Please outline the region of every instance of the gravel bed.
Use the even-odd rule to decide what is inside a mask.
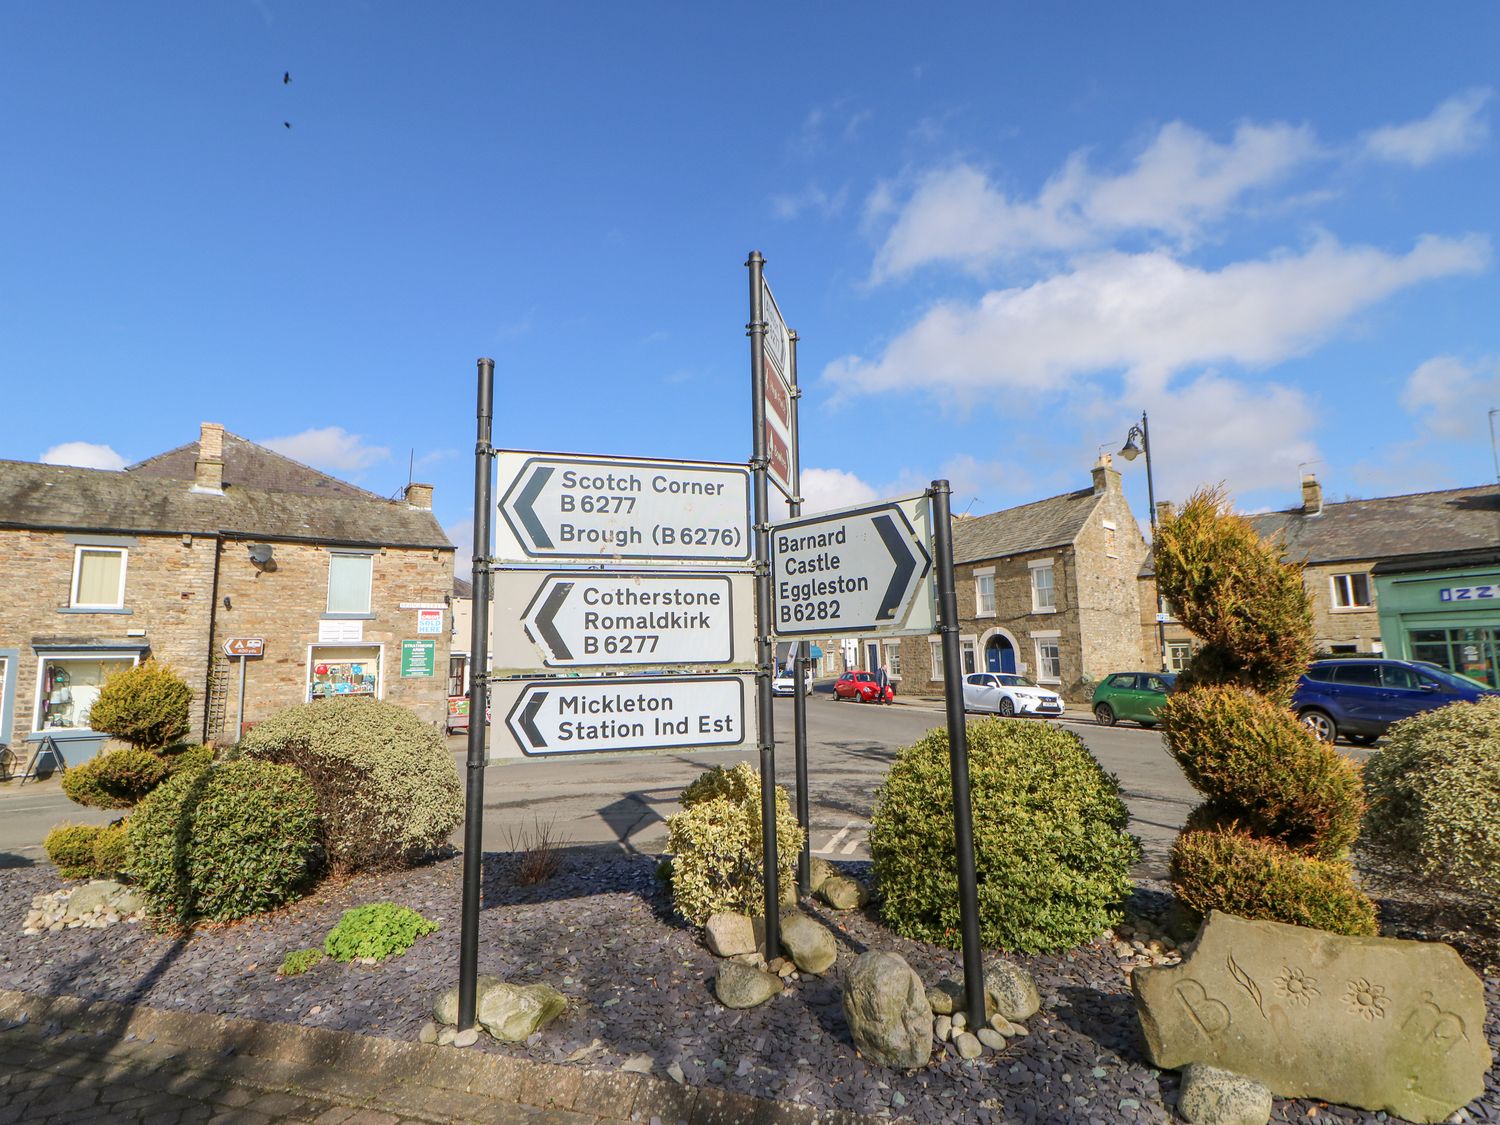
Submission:
[[[720,1007],[711,991],[716,962],[691,930],[672,917],[666,894],[654,875],[655,858],[577,850],[567,853],[561,872],[539,887],[517,887],[510,855],[487,855],[479,970],[522,983],[544,981],[568,995],[571,1009],[530,1045],[507,1047],[483,1037],[477,1049],[517,1053],[536,1060],[609,1069],[640,1053],[650,1056],[659,1077],[675,1062],[688,1082],[818,1106],[932,1122],[1029,1122],[1080,1125],[1173,1121],[1178,1076],[1152,1068],[1141,1055],[1127,980],[1107,938],[1064,954],[1013,957],[1035,975],[1044,1002],[1025,1035],[1002,1052],[965,1064],[949,1049],[923,1070],[901,1074],[868,1064],[854,1052],[840,1011],[838,966],[822,979],[805,977],[759,1008],[739,1012]],[[19,926],[33,895],[55,889],[58,877],[49,865],[6,871],[0,881],[0,921],[9,931],[0,956],[0,981],[5,987],[415,1039],[436,993],[457,982],[460,861],[452,857],[413,871],[324,884],[315,895],[277,913],[231,926],[202,928],[186,941],[157,937],[139,925],[21,936]],[[320,944],[344,908],[385,899],[411,906],[443,925],[404,956],[372,968],[325,962],[301,976],[279,980],[275,973],[287,951]],[[929,985],[944,975],[961,979],[959,953],[895,938],[868,913],[816,912],[840,937],[840,965],[870,947],[900,952]],[[1386,1116],[1306,1101],[1277,1101],[1273,1121],[1387,1121]],[[1170,902],[1162,884],[1144,880],[1129,903],[1132,913],[1157,919]],[[1500,1123],[1500,1086],[1492,1069],[1484,1093],[1461,1120]],[[1500,1043],[1500,978],[1486,978],[1488,1040]],[[865,864],[844,864],[850,874],[864,875]]]

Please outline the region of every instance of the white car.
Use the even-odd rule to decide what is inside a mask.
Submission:
[[[963,685],[963,699],[965,711],[990,712],[1004,716],[1033,715],[1044,717],[1057,717],[1063,713],[1063,700],[1058,693],[1040,687],[1022,676],[1008,673],[983,672],[966,675]]]
[[[772,684],[772,694],[776,696],[792,696],[794,692],[794,676],[791,668],[780,668],[773,679]],[[805,677],[804,688],[805,694],[811,695],[813,691],[813,682],[811,672]]]

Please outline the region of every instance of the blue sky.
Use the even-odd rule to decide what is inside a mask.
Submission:
[[[749,456],[746,252],[760,248],[783,313],[801,337],[804,492],[824,508],[952,479],[956,509],[985,512],[1085,485],[1100,446],[1117,449],[1140,410],[1150,410],[1159,498],[1223,480],[1246,509],[1292,505],[1304,465],[1335,499],[1482,483],[1494,477],[1485,411],[1500,406],[1500,168],[1495,131],[1500,8],[1493,4],[1043,5],[760,4],[752,10],[700,4],[420,5],[227,1],[213,4],[0,4],[0,74],[7,103],[0,180],[1,457],[118,466],[191,440],[206,419],[388,495],[404,485],[411,451],[444,523],[462,537],[471,505],[474,358],[497,359],[499,446],[732,461]],[[1140,461],[1121,468],[1143,519],[1146,487]]]

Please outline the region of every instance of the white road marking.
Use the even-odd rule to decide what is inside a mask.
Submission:
[[[850,831],[856,823],[851,821],[836,833],[827,843],[824,848],[818,849],[818,853],[831,853]]]
[[[863,833],[860,836],[853,838],[846,844],[842,850],[842,854],[848,855],[854,853],[861,845],[864,842]]]

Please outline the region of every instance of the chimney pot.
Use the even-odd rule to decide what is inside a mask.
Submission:
[[[1311,515],[1320,514],[1323,508],[1322,489],[1314,474],[1308,473],[1302,476],[1301,484],[1303,508],[1304,514]]]
[[[432,510],[433,485],[424,483],[410,483],[406,489],[405,497],[408,505],[413,508],[423,510]]]

